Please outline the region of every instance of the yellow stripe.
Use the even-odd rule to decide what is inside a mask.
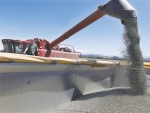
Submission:
[[[50,63],[54,64],[52,63],[63,64],[76,64],[78,63],[82,65],[89,65],[95,67],[102,67],[111,66],[115,64],[114,61],[107,60],[105,61],[97,60],[93,61],[95,60],[91,61],[93,60],[89,61],[84,59],[72,59],[64,58],[48,57],[33,56],[29,55],[18,54],[10,53],[0,53],[0,61],[3,62],[12,62],[10,61],[14,62],[27,63],[37,63],[52,64]],[[120,65],[123,66],[130,66],[131,64],[131,62],[124,61],[120,61]],[[144,62],[144,68],[150,68],[150,62]],[[77,62],[78,61],[80,62]]]
[[[83,65],[88,65],[96,67],[102,67],[110,65],[107,63],[106,65],[103,61],[103,63],[97,63],[89,62],[88,60],[80,59],[80,62],[76,62],[78,61],[75,59],[62,58],[50,57],[42,57],[38,56],[24,55],[20,54],[6,53],[0,53],[0,61],[5,62],[12,62],[10,61],[14,62],[18,62],[23,63],[21,62],[26,63],[42,63],[47,64],[54,63],[56,60],[57,64],[75,64],[79,63]]]

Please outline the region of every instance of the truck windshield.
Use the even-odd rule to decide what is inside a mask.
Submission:
[[[14,53],[14,48],[12,43],[3,43],[4,47],[4,52],[13,53]]]
[[[22,53],[22,44],[20,43],[14,43],[15,53]]]
[[[18,42],[13,42],[15,43],[3,43],[4,47],[4,52],[11,53],[16,53],[20,54],[24,51],[27,46],[27,44],[23,44]]]

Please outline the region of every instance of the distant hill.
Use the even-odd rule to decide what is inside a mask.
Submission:
[[[92,58],[99,57],[103,57],[105,55],[101,54],[81,54],[80,57]]]
[[[103,59],[109,59],[120,60],[124,58],[117,56],[109,56],[102,54],[83,54],[83,53],[79,56],[82,58],[90,58]]]
[[[144,57],[144,61],[146,62],[150,62],[150,56],[146,56],[148,57]]]

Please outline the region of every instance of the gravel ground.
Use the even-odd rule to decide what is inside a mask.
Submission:
[[[148,95],[136,95],[132,94],[130,90],[126,88],[118,88],[114,89],[111,89],[104,91],[96,93],[90,94],[83,96],[72,102],[66,105],[62,106],[55,111],[55,113],[150,113],[150,99]]]

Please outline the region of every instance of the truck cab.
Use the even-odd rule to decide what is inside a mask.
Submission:
[[[21,54],[25,49],[30,42],[28,41],[13,40],[11,39],[2,39],[3,46],[4,50],[4,52],[11,53],[16,53]]]
[[[51,48],[51,42],[47,41],[48,40],[42,39],[34,38],[34,40],[38,47],[39,55],[37,56],[48,57],[54,57],[65,58],[78,59],[79,55],[79,53],[75,51],[74,50],[74,46],[62,44],[57,45]],[[32,39],[29,39],[25,41],[20,40],[6,39],[2,39],[3,46],[4,50],[4,52],[11,53],[22,54],[26,48],[29,43],[30,45],[30,40]],[[71,46],[72,48],[72,49],[70,48]]]

